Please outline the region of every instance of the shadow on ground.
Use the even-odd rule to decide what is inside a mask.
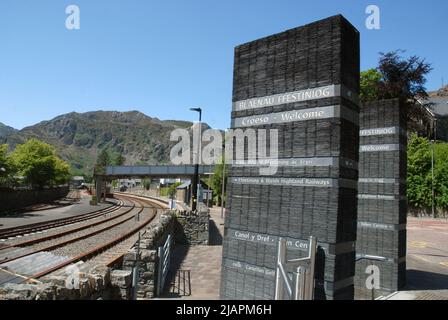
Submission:
[[[405,289],[412,290],[448,290],[448,275],[437,273],[410,269],[412,270],[407,270],[407,288]]]
[[[6,213],[0,214],[0,219],[7,218],[29,218],[42,216],[42,214],[38,214],[26,212],[13,212],[15,213],[9,212],[11,213]]]
[[[173,249],[170,267],[165,283],[162,295],[160,295],[160,298],[179,298],[191,294],[191,286],[189,282],[190,280],[189,276],[190,270],[181,270],[180,268],[182,263],[187,255],[190,246],[186,245],[178,244]]]
[[[209,227],[209,245],[212,246],[218,246],[222,245],[223,239],[223,238],[214,220],[210,220]]]

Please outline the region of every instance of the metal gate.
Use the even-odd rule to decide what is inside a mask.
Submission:
[[[291,260],[287,260],[286,253],[286,240],[282,238],[279,239],[276,271],[275,296],[275,300],[285,300],[285,289],[290,300],[313,300],[314,296],[314,280],[315,262],[317,247],[317,239],[314,237],[310,237],[309,242],[309,250],[308,257]],[[286,269],[289,266],[294,268],[294,269],[292,282]]]
[[[171,235],[168,235],[164,245],[158,248],[158,262],[157,285],[157,289],[156,293],[158,297],[163,291],[165,284],[165,280],[166,280],[170,265],[171,255],[172,244],[171,243]]]

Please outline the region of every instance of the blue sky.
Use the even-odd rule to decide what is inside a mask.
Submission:
[[[278,0],[274,1],[252,0],[166,0],[162,1],[142,0],[0,0],[0,122],[19,129],[70,111],[82,112],[96,110],[139,110],[150,116],[166,119],[196,120],[196,115],[188,107],[201,106],[204,110],[203,120],[214,127],[223,129],[229,126],[232,86],[233,48],[239,44],[336,14],[341,13],[361,31],[361,70],[376,66],[379,52],[400,49],[426,58],[435,67],[429,77],[427,87],[431,90],[440,88],[443,76],[448,83],[448,43],[446,33],[448,29],[448,2],[444,0],[417,1],[413,0],[338,0]],[[71,4],[78,5],[81,12],[81,29],[69,31],[65,27],[65,7]],[[371,3],[381,8],[381,30],[369,30],[365,28],[366,8]]]

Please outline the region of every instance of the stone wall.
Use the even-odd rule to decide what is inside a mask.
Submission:
[[[0,203],[0,212],[15,210],[38,203],[46,202],[50,202],[59,199],[63,198],[67,195],[69,191],[69,187],[60,187],[58,188],[49,189],[43,190],[0,190],[0,197],[2,200]]]
[[[209,241],[209,210],[205,205],[201,205],[197,213],[187,212],[178,213],[176,216],[175,231],[175,239],[176,243],[182,244],[197,245],[208,245]]]
[[[173,247],[177,241],[190,244],[208,244],[209,217],[207,208],[203,205],[197,214],[182,214],[171,211],[165,211],[159,218],[158,222],[152,224],[141,233],[140,243],[135,245],[123,258],[121,269],[112,270],[105,266],[98,266],[80,275],[78,288],[67,288],[66,284],[67,276],[58,276],[46,277],[40,284],[8,284],[0,288],[0,300],[85,300],[108,299],[128,300],[133,298],[132,285],[132,276],[133,268],[137,265],[138,275],[137,298],[144,300],[154,298],[156,294],[157,276],[157,269],[159,258],[157,253],[158,247],[164,244],[169,234],[173,236]]]
[[[107,266],[97,266],[84,273],[78,273],[79,278],[75,282],[74,288],[66,285],[67,276],[50,276],[45,278],[41,283],[31,284],[17,284],[9,283],[0,287],[0,300],[92,300],[115,299],[129,299],[131,290],[131,273],[124,271],[111,271]]]
[[[141,236],[139,247],[138,249],[136,244],[124,257],[122,267],[124,271],[131,272],[134,267],[138,265],[138,278],[137,299],[150,299],[154,297],[156,293],[158,256],[157,251],[158,247],[164,244],[169,234],[174,235],[174,214],[170,210],[160,216],[159,223],[150,226]],[[137,253],[139,249],[140,254]]]
[[[137,244],[124,256],[122,269],[130,272],[138,264],[138,278],[137,299],[150,299],[156,297],[156,291],[158,271],[157,269],[159,261],[157,249],[164,244],[169,234],[171,234],[173,239],[172,245],[179,244],[190,244],[188,245],[208,244],[209,234],[209,211],[205,206],[201,206],[197,214],[168,211],[161,215],[158,223],[151,226],[142,234],[139,249],[140,255],[137,254]]]

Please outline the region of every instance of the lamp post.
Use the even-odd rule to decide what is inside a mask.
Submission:
[[[434,220],[435,216],[435,197],[434,178],[434,167],[435,163],[434,150],[434,145],[436,141],[437,137],[436,135],[437,131],[437,120],[435,117],[433,120],[433,126],[434,136],[432,141],[431,160],[431,165],[432,185],[432,217]]]
[[[432,147],[431,150],[431,164],[432,188],[432,217],[434,220],[435,216],[435,209],[434,202],[435,198],[434,185],[434,140],[431,140]]]
[[[222,181],[221,200],[221,219],[225,218],[224,217],[224,205],[225,187],[225,170],[226,166],[225,155],[225,144],[224,142],[223,148],[222,161],[223,159],[222,164],[223,168],[222,169]]]
[[[202,109],[200,108],[190,108],[191,111],[194,111],[199,113],[199,133],[198,138],[197,151],[195,159],[195,167],[192,185],[192,211],[196,211],[197,207],[198,192],[199,174],[200,151],[201,133],[201,129]]]

